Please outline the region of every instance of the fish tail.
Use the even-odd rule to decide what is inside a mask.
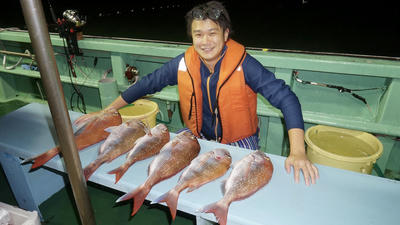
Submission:
[[[21,163],[22,164],[29,162],[33,160],[35,161],[31,167],[31,170],[41,166],[47,162],[55,156],[60,152],[59,148],[58,146],[51,149],[44,153],[34,157],[23,160]]]
[[[168,192],[162,195],[152,202],[152,203],[156,203],[165,202],[168,206],[169,207],[172,219],[173,220],[175,219],[176,215],[178,198],[179,196],[179,192],[173,189]]]
[[[118,202],[125,201],[133,198],[134,199],[133,210],[131,216],[135,215],[140,208],[151,189],[151,186],[149,186],[144,184],[142,185],[133,191],[122,196],[115,202]]]
[[[84,171],[85,180],[88,181],[88,180],[91,176],[96,170],[96,169],[100,167],[101,164],[102,166],[102,162],[98,160],[95,160],[95,161],[91,163],[87,166],[85,167],[83,173]]]
[[[116,175],[115,182],[116,184],[124,174],[127,171],[128,167],[124,165],[121,166],[113,170],[108,172],[108,174],[114,174]]]
[[[213,213],[215,216],[219,224],[220,225],[226,225],[227,221],[228,209],[229,205],[227,204],[225,204],[220,201],[213,203],[206,206],[203,209],[199,210],[200,212],[209,213]]]

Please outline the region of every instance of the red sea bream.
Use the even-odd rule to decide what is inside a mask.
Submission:
[[[161,149],[159,154],[153,159],[148,168],[148,176],[145,182],[136,189],[124,195],[117,200],[117,202],[128,200],[133,198],[134,200],[132,216],[138,211],[153,186],[158,183],[173,176],[188,166],[193,159],[197,157],[200,151],[200,146],[196,137],[189,132],[183,132],[178,134],[175,138],[170,141]]]
[[[88,180],[95,170],[103,164],[103,163],[112,161],[119,156],[127,152],[133,148],[137,139],[145,135],[145,130],[148,129],[144,123],[139,120],[133,119],[118,126],[108,128],[107,130],[111,133],[100,147],[97,159],[84,168],[85,179]]]
[[[190,192],[209,182],[214,180],[224,175],[229,168],[231,164],[232,159],[230,153],[225,149],[218,148],[200,155],[193,160],[187,169],[183,172],[178,181],[177,185],[172,189],[154,201],[154,203],[165,202],[170,209],[171,215],[173,220],[175,219],[178,199],[180,192],[187,188],[189,188],[186,192]]]
[[[144,136],[137,139],[134,146],[127,154],[126,160],[123,165],[109,172],[109,174],[115,174],[116,178],[115,182],[116,184],[119,180],[128,169],[132,165],[136,162],[142,160],[146,159],[159,153],[162,147],[170,140],[170,136],[168,128],[164,124],[160,123],[154,127],[148,132]]]
[[[269,157],[264,153],[260,151],[255,151],[237,162],[234,166],[231,173],[226,181],[224,185],[224,195],[222,199],[205,207],[199,211],[207,213],[212,213],[216,216],[217,220],[220,225],[226,225],[229,206],[232,202],[244,199],[250,196],[266,185],[271,179],[273,172],[273,166]]]
[[[78,151],[97,143],[105,139],[109,136],[109,132],[105,131],[106,128],[120,125],[122,122],[121,115],[115,110],[102,111],[102,112],[83,120],[78,119],[74,124],[78,126],[78,130],[75,134],[75,140]],[[34,160],[31,170],[41,166],[58,154],[60,153],[59,145],[55,147],[40,155],[24,160],[22,163],[28,162]]]

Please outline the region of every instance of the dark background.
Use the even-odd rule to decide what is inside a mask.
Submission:
[[[230,13],[234,32],[232,37],[248,47],[254,47],[274,49],[297,50],[319,52],[342,53],[382,56],[400,57],[400,1],[390,0],[374,0],[335,0],[282,0],[260,1],[246,0],[244,1],[222,1]],[[87,24],[84,28],[84,34],[104,36],[121,37],[182,42],[191,42],[186,33],[186,27],[184,17],[185,13],[197,4],[206,1],[186,0],[161,0],[127,1],[116,0],[103,2],[75,0],[65,1],[49,0],[58,17],[67,9],[74,9],[79,10],[80,14],[87,16]],[[3,4],[0,17],[0,27],[18,27],[22,29],[26,29],[19,1],[12,1]],[[42,1],[50,31],[55,31],[55,25],[50,16],[48,0]]]

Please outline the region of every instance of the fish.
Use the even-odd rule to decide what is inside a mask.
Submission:
[[[121,155],[127,152],[133,148],[137,139],[145,135],[148,128],[142,121],[136,119],[132,119],[126,122],[125,122],[118,126],[108,128],[107,131],[111,133],[102,144],[99,149],[97,158],[92,162],[84,168],[84,174],[86,181],[90,178],[90,176],[94,173],[96,169],[106,162],[110,162]]]
[[[134,164],[135,162],[146,159],[159,153],[161,149],[165,144],[169,142],[170,138],[169,130],[165,124],[159,123],[154,127],[145,135],[137,139],[134,146],[127,154],[126,160],[123,165],[107,173],[110,174],[115,174],[116,178],[115,183],[117,183],[130,166]]]
[[[218,223],[221,225],[226,225],[229,206],[234,201],[242,200],[250,196],[269,183],[273,173],[273,166],[269,157],[264,153],[258,150],[257,150],[238,161],[234,166],[229,176],[223,186],[223,191],[224,195],[223,198],[216,202],[210,204],[197,211],[208,213],[213,213],[217,219]]]
[[[193,159],[197,157],[200,151],[200,146],[196,137],[192,133],[185,131],[180,133],[162,147],[159,154],[157,154],[148,167],[148,176],[144,183],[137,188],[116,200],[117,203],[123,201],[134,199],[133,209],[131,216],[135,215],[143,203],[146,197],[154,185],[173,176],[188,166]]]
[[[175,219],[176,215],[177,204],[180,192],[187,188],[188,188],[187,192],[190,192],[200,187],[205,184],[214,180],[222,176],[227,172],[231,165],[232,159],[230,153],[226,149],[218,148],[211,151],[202,154],[195,158],[185,170],[181,175],[176,186],[175,187],[159,197],[151,203],[166,202],[170,210],[171,215],[173,220]]]
[[[77,131],[74,133],[77,150],[80,151],[105,139],[109,136],[109,132],[105,131],[106,128],[119,125],[123,122],[121,116],[117,110],[106,110],[86,118],[82,120],[76,119],[80,122],[73,122],[77,127]],[[23,164],[32,161],[34,161],[31,167],[31,171],[32,170],[41,166],[47,162],[55,156],[61,152],[59,146],[57,146],[39,155],[24,160],[20,163]]]

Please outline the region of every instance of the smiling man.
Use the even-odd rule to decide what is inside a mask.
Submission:
[[[284,82],[283,80],[277,79],[273,73],[266,69],[254,58],[246,53],[245,47],[230,38],[230,34],[232,30],[229,14],[221,3],[216,1],[211,1],[195,7],[186,14],[186,18],[188,35],[192,37],[193,45],[184,53],[171,60],[158,69],[144,77],[125,91],[112,103],[105,110],[113,108],[118,109],[132,102],[145,95],[154,93],[169,85],[178,85],[181,115],[186,127],[197,137],[254,150],[258,148],[258,118],[256,113],[257,105],[257,93],[261,94],[275,107],[281,110],[284,117],[290,143],[290,154],[285,163],[286,170],[289,174],[293,167],[295,180],[299,181],[300,171],[302,171],[307,185],[314,183],[318,176],[318,169],[307,159],[304,143],[304,124],[300,104],[297,97]],[[82,116],[80,120],[87,118],[101,111]]]

